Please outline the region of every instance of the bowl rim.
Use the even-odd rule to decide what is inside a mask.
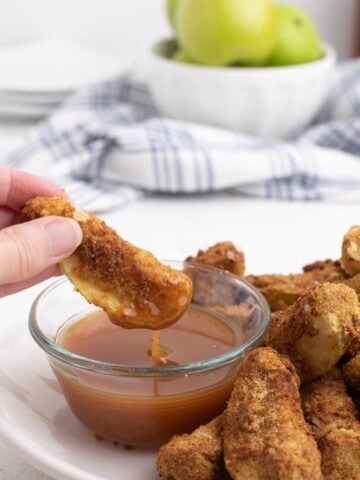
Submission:
[[[211,72],[215,74],[247,75],[252,76],[261,74],[264,75],[282,75],[289,73],[299,74],[303,70],[308,70],[317,68],[321,68],[326,65],[334,64],[337,58],[337,54],[336,50],[330,43],[323,41],[321,45],[324,52],[324,56],[316,60],[309,62],[294,65],[274,66],[215,66],[209,65],[188,63],[174,60],[163,55],[159,52],[159,48],[165,44],[176,43],[176,38],[172,37],[157,40],[152,46],[150,50],[151,57],[164,64],[173,66],[174,68],[203,71],[204,72]]]
[[[37,309],[43,297],[65,283],[71,284],[67,277],[63,277],[52,283],[42,290],[36,297],[32,303],[29,314],[28,325],[30,333],[37,344],[50,356],[73,367],[89,371],[108,375],[141,377],[148,376],[164,377],[169,375],[183,375],[203,372],[231,364],[236,361],[245,353],[256,346],[264,336],[270,325],[270,308],[265,298],[258,289],[242,278],[229,272],[213,267],[181,261],[167,260],[161,260],[166,264],[191,265],[203,271],[214,272],[234,279],[253,293],[262,309],[262,318],[261,327],[255,335],[240,345],[220,355],[204,360],[172,366],[131,366],[99,361],[70,352],[48,338],[42,331],[38,324],[36,316]]]

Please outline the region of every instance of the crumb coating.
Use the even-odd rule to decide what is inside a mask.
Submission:
[[[189,277],[159,262],[150,252],[141,249],[122,239],[116,232],[97,217],[74,206],[67,199],[56,197],[36,197],[26,203],[22,211],[25,218],[30,219],[50,215],[57,215],[72,218],[79,222],[83,235],[83,241],[72,256],[60,263],[60,268],[74,284],[77,290],[91,303],[98,305],[106,311],[112,321],[126,328],[142,328],[159,329],[174,323],[184,312],[191,298],[192,286]]]

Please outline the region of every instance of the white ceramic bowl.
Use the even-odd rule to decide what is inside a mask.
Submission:
[[[157,106],[162,114],[169,117],[193,122],[214,125],[258,136],[284,138],[308,124],[324,102],[330,86],[336,58],[336,52],[330,45],[324,44],[324,57],[314,62],[294,66],[278,67],[213,67],[183,63],[170,58],[176,47],[175,40],[164,40],[157,43],[152,50],[149,74],[150,89]]]

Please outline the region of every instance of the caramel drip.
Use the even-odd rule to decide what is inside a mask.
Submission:
[[[151,353],[151,357],[155,365],[159,365],[164,364],[164,354],[161,347],[160,340],[160,330],[154,330],[152,334],[152,342]]]

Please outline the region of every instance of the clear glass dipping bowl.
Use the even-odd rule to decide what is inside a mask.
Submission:
[[[64,277],[45,289],[33,302],[30,313],[29,328],[34,339],[47,354],[49,362],[61,386],[68,403],[75,416],[95,434],[125,446],[138,447],[158,447],[170,439],[173,435],[190,431],[214,417],[223,410],[230,395],[239,364],[245,353],[254,348],[263,338],[270,321],[270,313],[266,301],[258,291],[245,281],[234,275],[214,268],[182,262],[163,261],[174,268],[186,271],[193,281],[193,306],[213,316],[219,322],[234,332],[234,347],[218,356],[215,349],[212,358],[186,364],[162,366],[138,366],[107,363],[78,355],[66,350],[56,343],[59,331],[69,322],[100,310],[96,307],[88,304],[80,294],[74,291],[73,285]]]

